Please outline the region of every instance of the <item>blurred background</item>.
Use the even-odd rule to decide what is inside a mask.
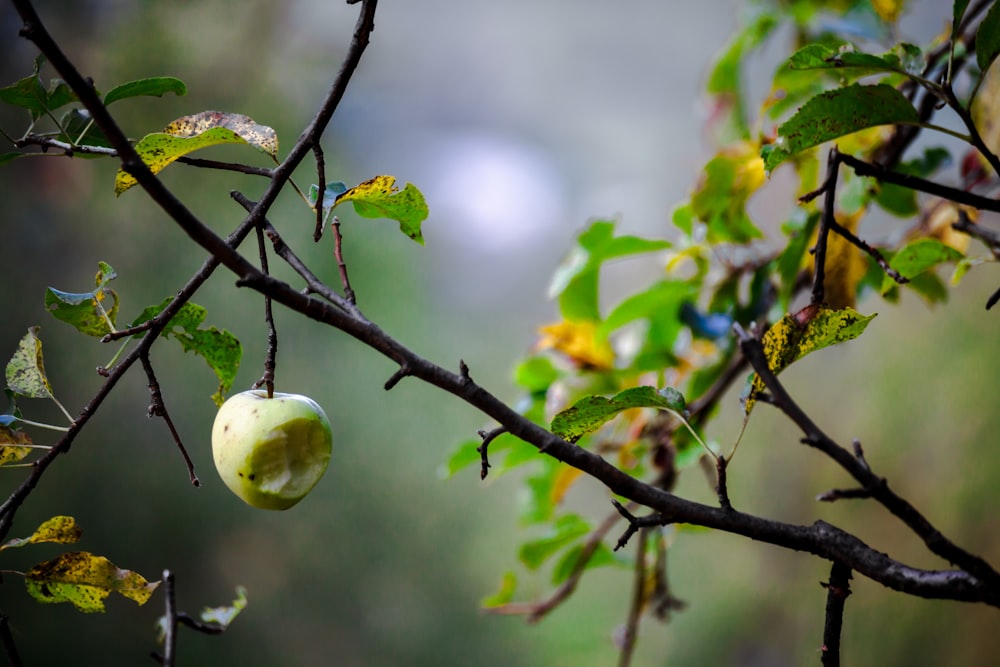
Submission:
[[[517,475],[480,482],[475,468],[443,483],[439,471],[451,448],[487,424],[473,409],[413,380],[383,392],[394,365],[336,332],[278,310],[278,390],[308,394],[324,405],[334,425],[335,452],[328,474],[308,498],[286,514],[247,508],[221,485],[210,458],[215,378],[202,361],[169,342],[155,346],[153,358],[168,406],[204,484],[193,489],[164,423],[146,418],[146,377],[133,371],[110,397],[68,456],[54,464],[18,515],[12,536],[24,536],[53,514],[72,514],[85,531],[79,546],[156,580],[165,567],[176,573],[178,606],[189,612],[230,602],[238,585],[248,588],[249,606],[222,638],[181,631],[179,665],[609,665],[617,659],[614,635],[629,608],[630,573],[600,569],[584,579],[574,598],[538,625],[480,614],[479,603],[516,564],[516,545],[533,534],[519,527]],[[746,11],[745,2],[712,0],[685,7],[659,2],[425,0],[419,3],[382,2],[370,46],[326,137],[327,178],[354,184],[384,172],[422,188],[431,209],[422,249],[399,233],[395,223],[342,216],[353,285],[368,316],[417,352],[453,370],[463,358],[478,381],[501,397],[516,398],[509,369],[535,342],[536,327],[558,318],[545,293],[549,277],[588,218],[613,216],[626,233],[671,236],[670,211],[690,191],[713,147],[702,129],[710,111],[701,86],[710,64]],[[948,304],[932,309],[908,293],[898,307],[869,299],[858,310],[881,312],[860,342],[826,351],[788,370],[785,379],[804,407],[841,443],[860,437],[872,466],[960,544],[1000,565],[998,502],[996,313],[982,310],[1000,275],[988,266],[967,277]],[[357,10],[340,2],[107,1],[37,3],[69,57],[102,89],[136,78],[170,74],[187,82],[187,97],[123,101],[116,110],[127,133],[139,137],[184,114],[210,109],[244,113],[276,129],[287,150],[326,92],[349,42]],[[102,384],[94,370],[114,352],[44,314],[44,288],[87,291],[101,259],[117,269],[122,323],[176,291],[206,258],[138,189],[115,199],[110,160],[20,159],[0,168],[0,218],[5,250],[0,266],[0,355],[8,357],[28,326],[42,324],[46,368],[57,396],[75,413]],[[680,534],[669,553],[674,592],[690,604],[667,625],[643,623],[635,665],[818,665],[827,563],[719,533]],[[759,408],[729,475],[732,498],[740,509],[799,523],[823,518],[920,567],[943,567],[886,513],[868,503],[816,504],[816,493],[849,483],[829,462],[798,445],[798,435],[773,411]],[[1000,644],[995,609],[903,597],[856,579],[846,618],[845,665],[993,664]],[[148,664],[163,596],[140,608],[118,597],[103,616],[32,602],[16,576],[7,575],[0,596],[25,664]],[[246,348],[236,390],[260,377],[265,343],[261,301],[220,271],[196,297],[212,324],[236,333]],[[227,192],[261,193],[264,180],[174,165],[162,177],[217,233],[226,234],[243,216]],[[291,245],[331,284],[338,283],[329,237],[313,246],[311,216],[289,190],[270,215]],[[0,82],[10,83],[30,73],[35,52],[16,36],[20,24],[6,3],[0,7]],[[910,2],[899,37],[923,44],[949,23],[942,2]],[[605,303],[656,278],[655,262],[617,270]],[[55,544],[4,552],[2,568],[20,571],[64,551]],[[741,413],[734,393],[710,436],[731,442]],[[524,576],[518,599],[539,599],[551,592],[547,574]],[[677,492],[712,503],[704,478],[691,471]],[[60,421],[48,402],[25,400],[22,406],[33,420]],[[782,51],[747,63],[763,86]],[[2,108],[0,128],[19,136],[25,119]],[[607,512],[603,493],[594,492],[581,503],[596,518]],[[23,470],[0,473],[0,496],[20,482]],[[218,159],[256,160],[246,148],[214,151]],[[295,177],[303,187],[314,181],[309,160]]]

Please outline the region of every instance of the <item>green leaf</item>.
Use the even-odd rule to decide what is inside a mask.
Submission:
[[[809,44],[793,54],[789,60],[789,67],[794,70],[828,69],[841,71],[848,70],[855,76],[864,76],[883,73],[895,73],[911,75],[920,73],[924,66],[920,49],[912,44],[900,44],[895,49],[880,56],[857,51],[855,46],[845,42],[831,44]]]
[[[53,398],[52,389],[44,370],[44,366],[41,340],[37,337],[40,327],[34,326],[28,329],[28,333],[23,337],[19,343],[18,349],[6,366],[6,378],[7,386],[16,394],[31,398]]]
[[[584,548],[583,543],[571,547],[566,551],[553,568],[552,577],[552,585],[559,585],[568,579],[575,569]],[[612,565],[625,566],[604,543],[598,545],[584,566],[585,570]]]
[[[478,448],[481,444],[481,440],[470,439],[462,442],[454,449],[440,470],[440,475],[442,478],[449,479],[459,472],[474,464],[480,463],[481,457]]]
[[[212,398],[216,405],[221,406],[225,399],[225,395],[231,388],[240,364],[242,355],[242,347],[238,339],[227,330],[220,330],[213,326],[206,329],[200,327],[208,313],[204,307],[188,302],[176,313],[162,333],[163,337],[172,337],[180,342],[185,352],[190,351],[203,357],[219,379],[219,388]],[[137,326],[155,317],[171,303],[174,297],[168,297],[162,303],[145,308],[130,326]]]
[[[136,80],[119,85],[108,91],[104,98],[104,104],[107,106],[119,100],[140,96],[152,96],[161,97],[167,93],[173,93],[178,96],[186,95],[187,89],[184,83],[179,79],[172,77],[167,76],[163,77],[154,77]]]
[[[139,141],[135,148],[141,159],[154,174],[160,171],[179,158],[199,149],[223,144],[246,143],[273,157],[277,156],[278,142],[276,133],[272,128],[258,124],[246,115],[215,111],[206,111],[179,118],[170,123],[162,132],[148,134]],[[135,185],[138,181],[130,174],[119,168],[115,183],[115,194],[119,195]]]
[[[568,544],[589,533],[590,527],[586,521],[574,513],[558,517],[553,523],[549,534],[542,538],[528,542],[522,545],[519,551],[519,559],[529,569],[536,570],[552,556]]]
[[[711,243],[728,242],[741,244],[763,236],[760,230],[755,226],[746,212],[746,204],[751,195],[764,183],[765,177],[760,158],[755,153],[756,149],[746,150],[750,145],[744,145],[744,149],[728,149],[721,152],[706,164],[703,176],[691,199],[691,209],[694,215],[707,225],[707,241]]]
[[[682,303],[694,297],[695,288],[689,282],[674,280],[663,280],[644,291],[628,297],[612,310],[598,329],[598,335],[604,337],[621,327],[635,320],[663,316],[669,321],[677,321],[677,313]],[[680,327],[679,321],[677,327],[678,331]]]
[[[954,0],[953,7],[953,21],[952,26],[951,39],[954,40],[957,35],[962,19],[969,4],[970,0]]]
[[[890,266],[905,278],[912,279],[930,269],[942,263],[957,261],[962,258],[963,254],[954,248],[932,238],[920,238],[909,243],[894,254],[889,262]],[[882,293],[886,292],[896,284],[887,274],[882,281]]]
[[[78,542],[83,532],[77,525],[74,518],[69,516],[55,516],[42,523],[30,537],[12,539],[0,547],[0,551],[5,549],[21,547],[28,544],[45,543],[58,543],[65,544]]]
[[[994,3],[980,24],[977,30],[975,46],[977,60],[980,70],[984,73],[988,70],[1000,51],[1000,5]],[[958,9],[956,5],[956,14]]]
[[[516,575],[510,571],[506,571],[502,576],[500,585],[497,592],[481,600],[480,604],[484,608],[491,608],[503,606],[512,600],[517,584]]]
[[[588,433],[592,432],[624,410],[646,407],[663,409],[682,414],[685,409],[684,397],[676,389],[669,387],[660,390],[647,386],[626,389],[609,399],[601,396],[589,396],[581,399],[555,416],[551,426],[552,432],[570,442],[575,442]]]
[[[101,337],[115,330],[116,319],[119,307],[119,298],[116,292],[106,287],[107,283],[116,278],[117,274],[111,266],[104,262],[99,262],[99,268],[95,279],[96,289],[85,293],[72,293],[60,291],[50,287],[46,289],[45,307],[52,316],[73,326],[78,330],[90,336]]]
[[[337,196],[334,207],[346,201],[352,201],[357,215],[367,218],[385,218],[397,221],[403,233],[421,245],[424,244],[421,229],[422,222],[426,219],[429,213],[428,207],[422,193],[408,182],[402,191],[398,191],[393,176],[381,175],[360,184]]]
[[[44,603],[71,602],[79,611],[88,612],[104,611],[104,601],[111,592],[116,592],[140,605],[147,601],[160,582],[149,582],[136,572],[118,568],[106,558],[85,552],[70,552],[35,566],[25,574],[25,582],[29,594],[37,600]]]
[[[515,383],[527,391],[534,393],[539,392],[544,392],[559,378],[560,373],[548,356],[535,355],[528,358],[519,363],[515,369],[514,376]]]
[[[604,262],[613,259],[671,248],[669,241],[648,239],[626,235],[614,237],[615,222],[601,220],[594,222],[578,236],[577,243],[555,273],[548,289],[549,298],[559,298],[560,309],[564,318],[571,321],[600,321],[599,298],[599,273]]]
[[[247,590],[242,586],[237,586],[236,591],[237,597],[231,605],[219,607],[207,607],[203,609],[199,616],[202,623],[210,626],[214,626],[214,630],[220,633],[225,631],[233,621],[247,605]],[[156,625],[158,643],[162,644],[166,640],[167,619],[165,615],[158,618]]]
[[[799,274],[802,270],[803,260],[815,229],[820,219],[820,212],[815,212],[808,215],[804,222],[800,222],[794,227],[786,230],[789,235],[789,239],[777,261],[777,272],[781,279],[780,301],[785,309],[793,295]]]
[[[866,85],[856,84],[826,92],[812,98],[791,118],[778,128],[778,139],[772,144],[763,148],[761,153],[767,170],[771,171],[783,161],[803,151],[820,145],[828,141],[865,129],[881,125],[919,122],[918,113],[902,93],[888,84]]]
[[[0,88],[0,102],[30,110],[33,120],[44,114],[46,109],[47,95],[36,69],[35,73],[20,80],[6,87]]]
[[[796,315],[787,314],[767,330],[762,341],[765,355],[770,369],[777,375],[791,364],[810,353],[832,345],[854,339],[861,335],[869,323],[877,314],[864,316],[849,308],[834,310],[824,307],[816,308],[808,306]],[[744,403],[745,413],[749,416],[759,394],[766,388],[761,378],[753,373],[749,391]]]
[[[780,25],[774,12],[761,10],[749,23],[736,33],[714,64],[708,78],[706,87],[708,93],[721,99],[725,105],[728,112],[725,120],[731,135],[740,138],[747,138],[750,132],[745,110],[746,105],[743,84],[742,68],[747,56],[763,43],[772,32]]]

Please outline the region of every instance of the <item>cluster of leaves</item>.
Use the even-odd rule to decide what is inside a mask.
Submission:
[[[542,328],[536,351],[518,365],[514,378],[523,391],[520,413],[578,445],[612,457],[621,469],[664,488],[703,455],[731,458],[716,441],[704,444],[696,431],[717,412],[719,395],[737,376],[741,355],[731,333],[733,326],[767,331],[762,340],[770,366],[776,373],[813,351],[860,336],[874,316],[857,313],[853,308],[868,291],[894,302],[906,288],[932,304],[947,299],[948,289],[937,267],[952,263],[954,286],[971,266],[997,260],[991,255],[969,256],[969,238],[951,228],[961,214],[975,220],[976,211],[942,198],[919,201],[914,190],[845,172],[829,206],[841,231],[828,232],[823,302],[805,301],[814,269],[811,255],[825,212],[815,197],[823,187],[824,148],[834,141],[841,152],[863,159],[877,158],[901,125],[931,131],[952,143],[886,166],[901,174],[928,179],[953,163],[956,139],[966,144],[962,162],[977,165],[961,189],[995,187],[997,175],[983,176],[995,159],[975,137],[932,124],[913,103],[917,90],[965,117],[982,118],[979,129],[988,137],[997,123],[984,111],[997,105],[987,72],[999,52],[1000,10],[994,5],[978,28],[976,60],[970,63],[960,31],[969,2],[955,2],[951,30],[927,50],[909,43],[886,44],[905,3],[850,0],[833,3],[773,0],[755,3],[755,13],[719,57],[706,84],[715,106],[711,124],[722,142],[688,199],[674,210],[671,240],[616,235],[616,221],[593,221],[582,233],[550,284],[550,295],[557,299],[562,320]],[[624,563],[607,548],[584,549],[606,527],[575,512],[565,495],[580,473],[567,465],[533,455],[533,450],[510,435],[481,433],[486,440],[461,442],[443,468],[448,477],[483,460],[486,443],[494,474],[528,465],[522,521],[539,533],[520,547],[519,562],[530,571],[549,565],[554,586],[585,568]],[[662,271],[649,286],[606,309],[600,300],[600,272],[605,263],[644,253],[657,253]],[[756,103],[748,98],[744,78],[747,60],[778,36],[794,34],[798,49],[775,70],[771,91]],[[769,183],[769,173],[787,164],[798,180],[801,203],[783,219],[770,210],[761,215],[750,203]],[[906,219],[906,233],[875,241],[856,243],[869,213]],[[512,612],[539,607],[515,602],[517,576],[511,570],[484,604]],[[745,420],[765,388],[760,379],[750,374],[742,395]]]

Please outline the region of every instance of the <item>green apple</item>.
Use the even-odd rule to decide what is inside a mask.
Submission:
[[[302,395],[275,393],[269,399],[265,390],[250,390],[232,396],[220,408],[214,422],[212,433],[212,446],[215,465],[226,486],[249,505],[262,509],[283,510],[293,506],[309,493],[325,472],[331,455],[332,443],[331,426],[323,410],[315,401]]]

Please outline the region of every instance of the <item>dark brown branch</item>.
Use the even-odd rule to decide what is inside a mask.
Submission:
[[[164,630],[164,645],[162,657],[154,655],[164,667],[173,667],[175,663],[178,617],[176,603],[173,573],[169,570],[163,570],[163,580],[165,603]]]
[[[959,189],[946,186],[915,176],[904,174],[886,169],[878,164],[866,162],[847,154],[840,154],[840,161],[853,169],[857,175],[873,177],[880,181],[896,185],[946,199],[975,208],[995,212],[1000,212],[1000,201],[981,196]]]
[[[728,460],[722,455],[715,457],[716,467],[716,491],[721,508],[725,510],[732,510],[733,508],[728,494],[727,473]]]
[[[967,213],[959,208],[958,215],[958,221],[952,223],[952,228],[962,232],[982,242],[990,251],[996,259],[1000,259],[1000,234],[990,229],[985,228],[971,221]]]
[[[488,470],[491,466],[488,460],[488,447],[495,438],[507,432],[507,428],[499,427],[488,432],[484,430],[477,431],[478,435],[482,438],[483,441],[477,450],[481,458],[481,480],[484,480],[488,474]]]
[[[28,478],[17,487],[0,507],[0,542],[8,535],[16,512],[39,482],[47,469],[55,459],[69,451],[76,438],[131,366],[148,352],[170,320],[215,271],[221,263],[216,257],[210,257],[179,292],[172,302],[158,315],[150,321],[147,335],[140,341],[139,345],[120,360],[109,372],[104,383],[70,427],[69,431],[42,457],[35,461]],[[254,227],[249,221],[244,221],[225,241],[236,248]]]
[[[339,218],[340,217],[334,216],[331,224],[334,234],[335,245],[334,248],[334,253],[344,292],[345,298],[352,304],[356,304],[356,295],[351,286],[345,261],[343,255],[343,242]]]
[[[611,501],[616,510],[628,521],[629,525],[616,544],[614,551],[624,548],[634,534],[644,528],[665,525],[672,522],[659,513],[642,517],[635,517],[630,510],[616,500],[612,499]]]
[[[829,152],[827,164],[827,175],[823,185],[824,195],[824,204],[814,254],[814,263],[815,267],[811,298],[811,304],[816,305],[824,303],[825,299],[825,263],[829,232],[832,226],[836,224],[834,212],[836,200],[836,191],[840,161],[839,152],[835,146]]]
[[[939,531],[914,507],[907,501],[895,494],[884,480],[876,476],[869,467],[831,439],[810,419],[794,401],[769,367],[761,342],[735,326],[743,353],[771,393],[774,404],[800,428],[804,435],[803,442],[823,452],[848,472],[866,489],[870,489],[873,497],[912,530],[923,541],[930,551],[968,572],[991,588],[1000,591],[1000,576],[986,561],[962,549],[950,541]]]
[[[821,660],[822,667],[840,667],[840,648],[844,609],[847,597],[852,593],[850,587],[851,571],[849,567],[838,562],[832,564],[829,582],[822,584],[827,590],[827,595],[824,633]]]
[[[266,388],[268,398],[273,398],[274,392],[274,381],[278,340],[274,322],[271,297],[264,295],[264,309],[267,332],[267,347],[264,365],[264,371],[262,377],[253,386],[254,390],[263,386]],[[269,269],[267,257],[266,246],[264,239],[264,225],[271,225],[265,219],[256,225],[256,233],[258,244],[261,270],[265,275],[269,275]]]
[[[609,514],[585,539],[580,553],[569,576],[547,599],[538,602],[526,603],[511,603],[484,609],[485,613],[497,615],[526,615],[528,623],[535,623],[540,621],[550,612],[556,608],[573,594],[590,561],[608,533],[621,519],[620,514],[616,511]],[[629,506],[635,508],[634,503]]]
[[[830,229],[867,254],[875,261],[882,270],[898,284],[902,285],[908,283],[908,279],[904,277],[891,267],[888,262],[879,251],[860,238],[856,236],[849,230],[842,226],[834,220],[831,221]]]
[[[22,667],[23,663],[18,653],[14,639],[10,629],[9,621],[9,617],[5,614],[0,613],[0,645],[3,646],[9,667]]]
[[[305,281],[309,292],[320,295],[332,304],[346,312],[350,312],[358,317],[362,317],[358,309],[323,283],[301,260],[284,241],[267,219],[263,218],[265,232],[271,242],[276,254],[288,263]],[[249,212],[254,210],[256,204],[238,191],[232,191],[229,195]]]
[[[313,151],[316,164],[318,184],[318,189],[316,201],[314,205],[315,209],[315,225],[313,238],[315,242],[319,242],[323,233],[324,204],[326,187],[325,164],[325,158],[322,148],[318,142],[313,145]]]
[[[147,354],[140,354],[140,361],[147,376],[149,389],[151,398],[147,413],[148,417],[158,416],[163,419],[169,430],[173,439],[184,459],[192,485],[198,488],[201,484],[196,474],[194,465],[166,408],[154,370]]]
[[[646,528],[639,531],[639,540],[636,552],[634,569],[632,599],[630,604],[626,623],[622,631],[621,644],[621,650],[619,656],[618,667],[627,667],[631,664],[637,637],[639,625],[646,598],[646,547],[650,529]]]

